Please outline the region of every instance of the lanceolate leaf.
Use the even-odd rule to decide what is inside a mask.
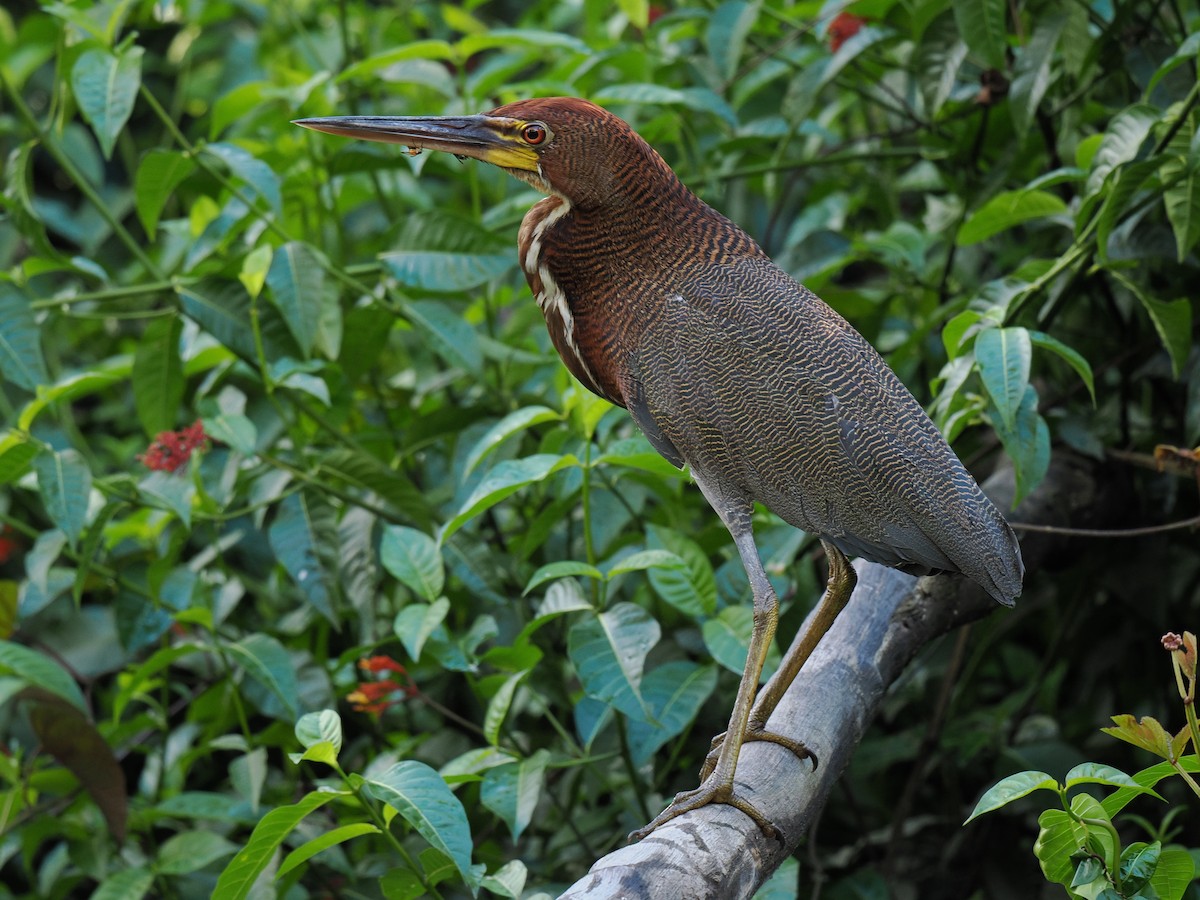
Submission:
[[[453,861],[461,876],[469,885],[478,883],[471,866],[472,843],[469,824],[462,804],[435,770],[421,762],[406,760],[396,764],[378,777],[364,779],[366,790],[377,799],[392,807],[435,848],[444,853]]]
[[[337,793],[314,791],[295,804],[275,809],[265,815],[256,826],[245,847],[230,862],[222,873],[213,889],[213,896],[234,900],[245,900],[257,878],[267,866],[282,842],[308,814],[336,797]]]
[[[440,551],[437,542],[426,533],[407,527],[390,525],[385,527],[380,546],[380,560],[385,569],[424,599],[432,602],[440,596],[444,583],[444,569]]]
[[[60,452],[48,451],[41,454],[34,462],[43,503],[49,516],[74,546],[86,523],[92,479],[90,469],[80,454],[73,450],[69,449]]]
[[[1026,329],[1018,327],[988,329],[978,336],[975,343],[975,354],[983,382],[1007,429],[1012,430],[1015,426],[1018,411],[1024,397],[1029,378],[1032,354],[1032,347],[1029,333]]]
[[[706,35],[706,48],[722,79],[729,81],[735,75],[746,37],[758,14],[758,4],[739,0],[726,0],[711,14]]]
[[[1048,15],[1037,27],[1021,53],[1009,94],[1008,102],[1018,134],[1023,135],[1027,132],[1050,82],[1051,64],[1054,58],[1054,51],[1067,21],[1065,13]]]
[[[1172,301],[1164,301],[1151,297],[1135,282],[1119,271],[1111,270],[1111,274],[1138,299],[1150,317],[1162,343],[1169,355],[1175,377],[1179,377],[1186,363],[1191,347],[1192,310],[1190,301],[1185,298]]]
[[[176,314],[150,320],[135,353],[132,375],[132,383],[136,410],[144,431],[151,437],[174,428],[179,415],[185,386],[179,341],[182,330],[182,320]]]
[[[985,792],[966,821],[968,822],[981,815],[999,808],[1040,789],[1058,791],[1058,782],[1045,772],[1031,770],[1022,772],[1006,777]]]
[[[440,537],[442,543],[468,521],[525,486],[543,480],[553,473],[565,468],[578,465],[578,460],[573,456],[559,456],[552,454],[540,454],[517,460],[506,460],[496,465],[476,488],[460,510],[446,525]]]
[[[163,208],[176,188],[195,168],[195,162],[189,157],[177,151],[154,149],[146,154],[138,168],[134,187],[136,208],[146,234],[153,241],[156,236],[157,224]]]
[[[636,720],[646,720],[652,716],[639,690],[646,656],[660,638],[661,627],[644,609],[632,603],[622,602],[603,613],[586,617],[572,626],[568,634],[568,653],[587,694],[608,703]]]
[[[238,282],[206,279],[198,283],[178,286],[177,291],[185,313],[222,344],[256,366],[259,362],[250,311],[252,302],[244,287]],[[271,361],[287,356],[298,358],[302,355],[278,309],[260,299],[257,304],[259,328],[265,355]]]
[[[23,292],[10,283],[0,282],[0,377],[31,392],[40,384],[48,383],[50,379],[42,355],[39,331],[27,298]]]
[[[274,300],[295,340],[306,357],[311,352],[322,315],[324,272],[315,253],[308,245],[300,242],[290,242],[275,250],[266,278]]]
[[[1007,5],[1004,0],[954,0],[953,5],[954,16],[963,39],[969,48],[973,57],[986,67],[1001,70],[1005,69],[1006,29]]]
[[[1057,355],[1071,366],[1087,387],[1094,406],[1096,401],[1093,373],[1090,364],[1080,353],[1049,335],[1039,331],[1028,331],[1029,337],[1034,345]]]
[[[82,712],[86,712],[88,708],[81,691],[74,680],[59,664],[43,654],[23,645],[0,639],[0,674],[17,678],[31,686],[39,687],[65,700]]]
[[[330,621],[337,621],[334,606],[337,596],[337,528],[333,509],[324,497],[314,492],[301,492],[289,495],[280,505],[274,521],[268,531],[268,538],[276,556],[311,604]]]
[[[915,60],[916,71],[929,115],[935,117],[952,92],[960,69],[967,56],[968,47],[961,38],[951,13],[947,11],[932,22],[925,32],[917,48]]]
[[[489,769],[486,773],[480,791],[480,798],[483,804],[503,819],[510,829],[513,841],[517,841],[531,821],[542,791],[545,770],[550,760],[550,754],[545,750],[540,750],[528,759]]]
[[[1200,147],[1193,151],[1193,138],[1200,115],[1194,112],[1168,145],[1166,154],[1162,161],[1161,177],[1165,184],[1164,199],[1167,214],[1172,226],[1176,240],[1178,261],[1182,263],[1187,255],[1200,239]],[[1200,38],[1200,32],[1196,32],[1192,38]]]
[[[643,765],[664,744],[682,732],[696,716],[712,694],[717,682],[717,668],[711,665],[701,666],[687,660],[676,660],[660,666],[645,675],[642,681],[641,689],[655,722],[629,722],[630,749],[635,765]]]
[[[1041,190],[1023,190],[1000,193],[993,197],[967,219],[959,231],[956,242],[960,246],[966,246],[980,242],[998,233],[1030,220],[1060,214],[1067,210],[1066,204],[1056,195]]]
[[[235,643],[227,645],[225,649],[249,674],[278,699],[293,721],[297,716],[297,686],[295,670],[287,650],[274,637],[256,632]]]
[[[1107,176],[1116,166],[1134,159],[1159,117],[1158,112],[1149,106],[1135,105],[1125,110],[1111,120],[1103,138],[1091,162],[1091,169],[1086,186],[1086,196],[1092,195],[1101,189]]]
[[[481,371],[483,357],[475,329],[458,314],[444,303],[432,300],[402,304],[402,310],[411,323],[428,338],[434,350],[447,362],[470,373],[477,374]]]
[[[507,439],[536,424],[561,418],[558,413],[546,406],[530,406],[516,410],[502,418],[478,439],[467,456],[464,466],[464,475],[468,474],[490,453]]]
[[[714,574],[707,556],[695,542],[680,533],[658,526],[650,526],[650,550],[665,550],[675,555],[685,564],[681,567],[657,565],[649,569],[649,579],[656,592],[666,601],[688,615],[698,618],[716,612],[717,592]]]
[[[1050,442],[1048,426],[1037,410],[1037,393],[1033,385],[1026,385],[1024,396],[1016,413],[1015,420],[1010,429],[999,412],[992,406],[992,424],[1014,465],[1016,486],[1015,505],[1039,483],[1048,469],[1050,456]]]
[[[106,159],[110,157],[117,138],[132,112],[141,80],[141,66],[142,48],[132,45],[116,56],[106,50],[96,49],[87,50],[77,59],[71,73],[72,88],[84,118],[91,124]]]

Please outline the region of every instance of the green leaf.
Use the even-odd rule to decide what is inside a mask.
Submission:
[[[742,0],[726,0],[711,14],[705,36],[705,43],[707,51],[722,79],[726,82],[731,81],[736,74],[747,36],[752,28],[759,12],[759,4],[746,2]]]
[[[730,671],[740,676],[745,670],[753,627],[753,610],[748,606],[739,605],[724,607],[715,617],[704,621],[701,630],[705,647],[716,662]],[[767,679],[778,664],[780,655],[773,641],[769,648],[761,679]]]
[[[499,744],[500,732],[509,710],[516,690],[522,680],[528,675],[528,671],[522,671],[513,674],[504,680],[488,702],[483,725],[483,736],[493,747]]]
[[[335,752],[340,751],[343,739],[341,721],[336,711],[330,708],[316,712],[308,713],[300,717],[295,726],[294,732],[297,738],[306,749],[318,743],[327,743],[332,746]]]
[[[432,518],[428,502],[423,494],[403,472],[391,468],[375,456],[354,448],[338,448],[329,451],[319,458],[318,469],[322,476],[331,476],[360,490],[375,493],[387,501],[398,513],[422,527],[432,527]]]
[[[968,246],[982,241],[996,234],[1031,220],[1066,213],[1067,207],[1063,200],[1054,194],[1038,190],[1020,190],[1003,192],[992,197],[966,220],[959,230],[956,240],[957,246]]]
[[[539,454],[521,459],[502,461],[490,470],[462,506],[457,514],[445,525],[438,541],[444,544],[449,537],[467,522],[524,487],[540,481],[565,468],[580,465],[573,455]]]
[[[226,644],[225,649],[242,667],[253,678],[270,692],[282,705],[291,719],[297,718],[298,686],[294,667],[288,652],[278,640],[268,634],[254,633],[237,642]]]
[[[1028,770],[1006,777],[985,792],[964,824],[984,814],[1000,808],[1035,791],[1044,789],[1057,792],[1059,788],[1058,782],[1046,773],[1040,771]]]
[[[239,845],[212,831],[185,831],[173,835],[160,845],[154,857],[154,865],[157,872],[170,875],[177,875],[191,873],[206,867],[220,859],[233,855],[239,849]]]
[[[649,526],[649,545],[652,550],[665,550],[680,558],[685,564],[683,568],[652,567],[649,571],[649,580],[656,593],[674,607],[694,618],[711,615],[716,611],[717,595],[715,576],[707,556],[694,541],[675,531],[658,526]]]
[[[1034,845],[1034,853],[1047,880],[1068,887],[1073,883],[1076,870],[1072,857],[1082,845],[1084,837],[1083,826],[1075,822],[1064,809],[1047,809],[1038,816],[1040,830]]]
[[[398,249],[380,255],[379,259],[390,274],[406,287],[423,290],[454,292],[476,287],[503,275],[516,265],[516,255],[509,241],[480,227],[476,222],[442,213],[427,213],[408,217],[403,228],[392,244]]]
[[[135,178],[134,188],[135,204],[139,218],[147,235],[151,241],[155,240],[158,221],[164,206],[178,185],[197,168],[194,160],[181,152],[161,149],[152,149],[146,154],[138,168]]]
[[[1162,850],[1150,882],[1159,900],[1181,900],[1196,875],[1196,864],[1192,856],[1187,850],[1180,847],[1168,847]]]
[[[989,412],[993,427],[1014,464],[1016,485],[1015,505],[1039,484],[1048,469],[1050,456],[1050,442],[1048,426],[1037,410],[1038,399],[1036,389],[1031,385],[1027,385],[1012,428],[1008,427],[998,410],[991,406]]]
[[[429,339],[434,350],[447,362],[476,376],[482,371],[483,358],[477,333],[473,327],[452,309],[439,301],[429,300],[402,304],[401,308],[406,318]]]
[[[463,468],[463,476],[469,475],[484,458],[509,438],[537,424],[561,419],[560,415],[550,408],[543,406],[532,406],[519,409],[503,417],[478,439],[468,453]]]
[[[953,0],[953,12],[959,31],[971,52],[984,67],[1002,71],[1006,69],[1005,59],[1006,43],[1006,0]]]
[[[120,870],[105,878],[90,896],[88,900],[139,900],[148,893],[154,882],[155,874],[147,869],[139,867]]]
[[[106,159],[110,158],[117,138],[131,115],[141,81],[141,61],[143,49],[137,46],[130,46],[116,56],[106,50],[90,49],[81,54],[72,68],[71,77],[72,89],[83,117],[92,126]]]
[[[41,688],[66,701],[84,713],[88,711],[87,703],[73,678],[55,661],[32,649],[6,640],[0,640],[0,674],[14,676],[29,685]]]
[[[257,368],[260,362],[254,336],[251,314],[252,300],[242,284],[236,281],[225,281],[209,278],[193,284],[180,285],[176,288],[184,313],[225,346]],[[260,302],[257,306],[259,326],[266,362],[286,357],[300,358],[302,354],[277,308]]]
[[[363,822],[340,826],[307,841],[288,854],[282,862],[276,875],[278,879],[326,849],[365,834],[381,834],[380,829],[372,823]]]
[[[619,575],[631,572],[657,568],[672,569],[686,569],[688,565],[684,558],[668,550],[658,549],[651,549],[633,553],[623,557],[609,567],[603,574],[604,579],[612,579]]]
[[[566,577],[581,576],[602,580],[606,576],[599,569],[586,563],[575,561],[558,561],[541,566],[534,572],[522,593],[526,595],[535,588],[546,582]]]
[[[212,143],[204,146],[204,153],[215,157],[225,164],[235,176],[244,182],[246,191],[252,197],[256,195],[265,199],[271,210],[278,216],[282,214],[282,196],[280,178],[266,162],[239,146],[226,143]]]
[[[1085,188],[1085,197],[1089,197],[1101,191],[1109,174],[1118,166],[1133,160],[1159,118],[1159,113],[1152,107],[1134,104],[1110,120],[1106,131],[1091,161],[1091,168]]]
[[[138,492],[148,505],[168,510],[174,513],[185,527],[190,528],[192,509],[196,493],[196,486],[193,480],[176,474],[162,471],[152,471],[137,484]]]
[[[289,494],[279,505],[275,518],[267,532],[269,543],[279,561],[300,589],[308,602],[330,622],[337,622],[334,605],[338,595],[337,572],[337,536],[336,511],[324,495],[314,490]]]
[[[630,752],[635,765],[643,765],[667,742],[681,733],[692,722],[711,695],[717,683],[717,670],[713,665],[701,666],[687,660],[675,660],[659,666],[643,676],[641,690],[654,721],[629,721]]]
[[[1031,338],[1027,329],[1019,327],[988,329],[977,336],[975,343],[975,355],[984,385],[1006,428],[1011,431],[1015,428],[1017,414],[1028,386],[1032,354]]]
[[[929,115],[935,118],[953,90],[960,70],[968,54],[968,46],[961,39],[952,14],[947,10],[933,21],[924,33],[916,49],[914,61],[917,76]]]
[[[519,900],[523,896],[528,874],[525,864],[520,859],[514,859],[507,863],[495,872],[484,877],[481,886],[485,889],[501,897],[505,897],[511,900]]]
[[[308,244],[292,241],[275,250],[266,278],[272,297],[291,333],[306,359],[311,353],[323,313],[324,271],[316,254]]]
[[[39,455],[34,462],[43,503],[50,518],[74,546],[86,524],[92,477],[90,469],[81,455],[72,448],[60,452],[48,451]]]
[[[384,529],[380,545],[380,562],[387,571],[422,598],[432,603],[442,594],[445,579],[443,562],[437,542],[424,532],[404,526],[388,525]]]
[[[1160,842],[1155,841],[1148,844],[1144,842],[1134,842],[1125,847],[1121,854],[1119,873],[1119,879],[1123,896],[1132,896],[1148,883],[1157,867],[1162,848]]]
[[[182,321],[177,314],[152,319],[147,326],[135,352],[132,374],[132,384],[137,415],[146,434],[153,437],[162,432],[172,430],[178,418],[184,394],[185,386],[180,348]]]
[[[660,625],[643,609],[632,603],[620,602],[606,612],[586,617],[571,627],[568,633],[568,653],[587,695],[608,703],[637,721],[650,718],[650,711],[639,691],[646,655],[661,637]]]
[[[1080,353],[1049,335],[1043,332],[1030,330],[1028,334],[1033,345],[1053,353],[1068,363],[1079,376],[1088,389],[1093,405],[1096,406],[1096,399],[1093,373],[1090,365]]]
[[[28,439],[25,435],[18,432],[9,432],[0,436],[0,485],[11,483],[23,476],[40,452],[39,446]]]
[[[338,793],[322,791],[313,791],[296,804],[275,809],[267,813],[255,827],[244,849],[233,858],[219,877],[211,895],[226,900],[245,900],[258,876],[263,872],[286,837],[309,813],[333,799]]]
[[[394,632],[401,641],[413,662],[419,662],[424,644],[442,622],[451,608],[448,598],[442,597],[431,604],[411,604],[400,611],[395,618],[393,628]]]
[[[405,760],[394,765],[377,778],[364,778],[364,785],[370,795],[392,807],[435,848],[450,857],[467,885],[473,887],[479,883],[471,868],[472,843],[470,829],[465,810],[438,773],[426,764],[411,760]]]
[[[1063,784],[1068,788],[1074,787],[1080,784],[1093,783],[1117,787],[1129,788],[1141,791],[1153,792],[1140,787],[1130,776],[1111,766],[1095,763],[1084,763],[1075,766],[1068,772]]]
[[[542,792],[545,771],[550,759],[550,753],[543,748],[527,759],[489,769],[485,774],[480,789],[480,799],[483,805],[495,813],[508,825],[513,841],[517,841],[532,819]]]
[[[1008,98],[1008,104],[1018,136],[1024,138],[1050,83],[1051,64],[1054,59],[1054,52],[1067,21],[1065,13],[1051,13],[1040,20],[1018,59]]]
[[[1179,379],[1186,364],[1191,347],[1192,308],[1189,299],[1164,301],[1151,297],[1138,285],[1120,271],[1110,269],[1110,274],[1115,278],[1139,300],[1151,319],[1162,343],[1170,358],[1174,376]]]
[[[28,391],[34,391],[38,385],[49,383],[50,379],[43,357],[40,341],[40,334],[28,297],[19,289],[10,283],[0,282],[0,377]]]
[[[1136,789],[1121,788],[1103,799],[1102,805],[1107,815],[1111,818],[1115,816],[1136,797],[1143,795],[1146,788],[1152,788],[1163,779],[1175,776],[1177,772],[1172,764],[1164,761],[1135,773],[1133,780],[1140,786]],[[1200,772],[1200,759],[1195,754],[1178,758],[1177,763],[1185,771],[1191,773]],[[1115,722],[1124,719],[1134,720],[1132,716],[1113,717]],[[1186,734],[1189,729],[1185,725],[1180,731]]]
[[[1193,112],[1172,139],[1161,158],[1161,177],[1165,187],[1163,195],[1166,211],[1176,239],[1177,259],[1181,264],[1200,238],[1200,156],[1191,146],[1200,116]],[[1194,44],[1200,44],[1200,32],[1196,32],[1188,39]]]

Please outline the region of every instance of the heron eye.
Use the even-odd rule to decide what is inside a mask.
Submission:
[[[537,123],[533,123],[525,126],[522,131],[523,138],[529,145],[538,145],[545,142],[548,132],[544,125]]]

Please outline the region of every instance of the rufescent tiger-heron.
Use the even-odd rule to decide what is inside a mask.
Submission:
[[[747,233],[692,194],[657,153],[624,120],[589,102],[569,97],[514,102],[481,115],[458,117],[333,117],[299,120],[297,124],[326,133],[440,151],[492,163],[548,195],[528,211],[519,230],[519,260],[559,355],[576,379],[599,396],[627,409],[656,450],[677,467],[685,466],[732,535],[753,591],[753,633],[729,725],[707,758],[698,789],[682,793],[635,838],[682,813],[714,801],[745,811],[770,836],[777,830],[734,790],[735,767],[744,740],[768,740],[810,757],[803,743],[767,730],[768,719],[797,673],[850,597],[856,578],[846,556],[855,555],[912,573],[961,572],[1006,606],[1020,594],[1023,566],[1015,535],[909,392],[875,350],[836,312],[779,268]],[[752,511],[756,502],[822,541],[830,569],[824,597],[765,688],[755,694],[778,619],[778,602],[753,540]]]

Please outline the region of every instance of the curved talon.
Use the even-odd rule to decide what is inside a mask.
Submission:
[[[810,759],[813,764],[813,771],[817,769],[819,762],[818,757],[802,742],[783,735],[750,725],[743,738],[743,744],[752,741],[765,741],[777,744],[789,750],[801,760]],[[701,782],[706,780],[715,769],[721,746],[726,734],[722,732],[713,738],[708,753],[700,771]]]
[[[678,816],[712,803],[720,803],[731,806],[747,815],[760,829],[766,837],[778,840],[780,836],[779,830],[745,799],[733,791],[731,785],[709,785],[707,780],[696,789],[679,793],[663,811],[644,827],[630,833],[627,839],[630,844],[643,839],[660,826]]]

